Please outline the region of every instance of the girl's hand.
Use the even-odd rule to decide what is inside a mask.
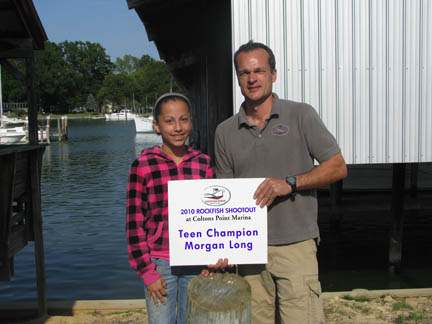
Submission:
[[[204,276],[213,276],[213,273],[216,272],[225,272],[225,268],[230,267],[228,268],[232,268],[233,266],[233,264],[229,264],[227,258],[222,259],[221,257],[216,264],[206,266],[208,267],[207,269],[203,269],[201,273]]]
[[[148,294],[153,300],[156,306],[157,305],[159,304],[158,299],[164,305],[165,305],[165,301],[163,297],[163,296],[168,297],[168,295],[165,289],[167,285],[166,281],[161,277],[159,279],[151,284],[147,285],[147,290]]]

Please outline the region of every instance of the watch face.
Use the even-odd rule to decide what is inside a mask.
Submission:
[[[289,176],[287,179],[288,183],[293,184],[297,183],[296,182],[296,178],[293,176]]]

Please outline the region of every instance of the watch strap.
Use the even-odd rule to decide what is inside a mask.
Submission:
[[[291,194],[295,194],[297,190],[296,179],[296,177],[294,176],[287,176],[286,178],[286,182],[290,185],[292,190]]]

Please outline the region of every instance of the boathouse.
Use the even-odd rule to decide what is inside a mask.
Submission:
[[[411,174],[410,186],[416,189],[418,164],[432,161],[432,54],[432,21],[432,2],[423,0],[353,1],[279,0],[221,0],[215,1],[171,0],[127,0],[129,8],[135,10],[145,27],[149,40],[154,41],[160,55],[176,80],[188,93],[194,106],[195,126],[194,142],[197,147],[212,155],[214,134],[217,124],[238,111],[242,98],[236,79],[232,58],[235,51],[240,45],[252,39],[269,45],[275,53],[278,77],[273,90],[282,98],[310,103],[318,112],[324,122],[335,136],[349,167],[362,166],[375,165],[384,165],[392,168],[393,180],[390,198],[392,215],[389,243],[389,263],[398,265],[401,261],[404,199],[408,169]],[[340,209],[342,182],[330,186],[330,195],[336,223]]]
[[[14,258],[17,253],[26,246],[29,241],[34,241],[39,315],[43,315],[47,312],[42,224],[40,182],[42,156],[46,146],[38,144],[37,113],[35,87],[34,51],[43,49],[47,36],[33,4],[32,0],[0,0],[0,62],[2,69],[6,70],[14,77],[23,83],[27,91],[29,130],[29,144],[11,145],[0,145],[0,281],[10,280],[14,273]],[[25,72],[18,71],[9,59],[22,59],[25,63]]]

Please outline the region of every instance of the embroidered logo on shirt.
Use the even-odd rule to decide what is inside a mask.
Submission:
[[[218,206],[226,204],[230,199],[231,195],[230,191],[226,188],[222,186],[211,186],[204,189],[202,200],[205,204],[212,206]]]
[[[289,131],[289,127],[286,125],[281,124],[274,126],[272,129],[272,134],[278,136],[285,136]]]

